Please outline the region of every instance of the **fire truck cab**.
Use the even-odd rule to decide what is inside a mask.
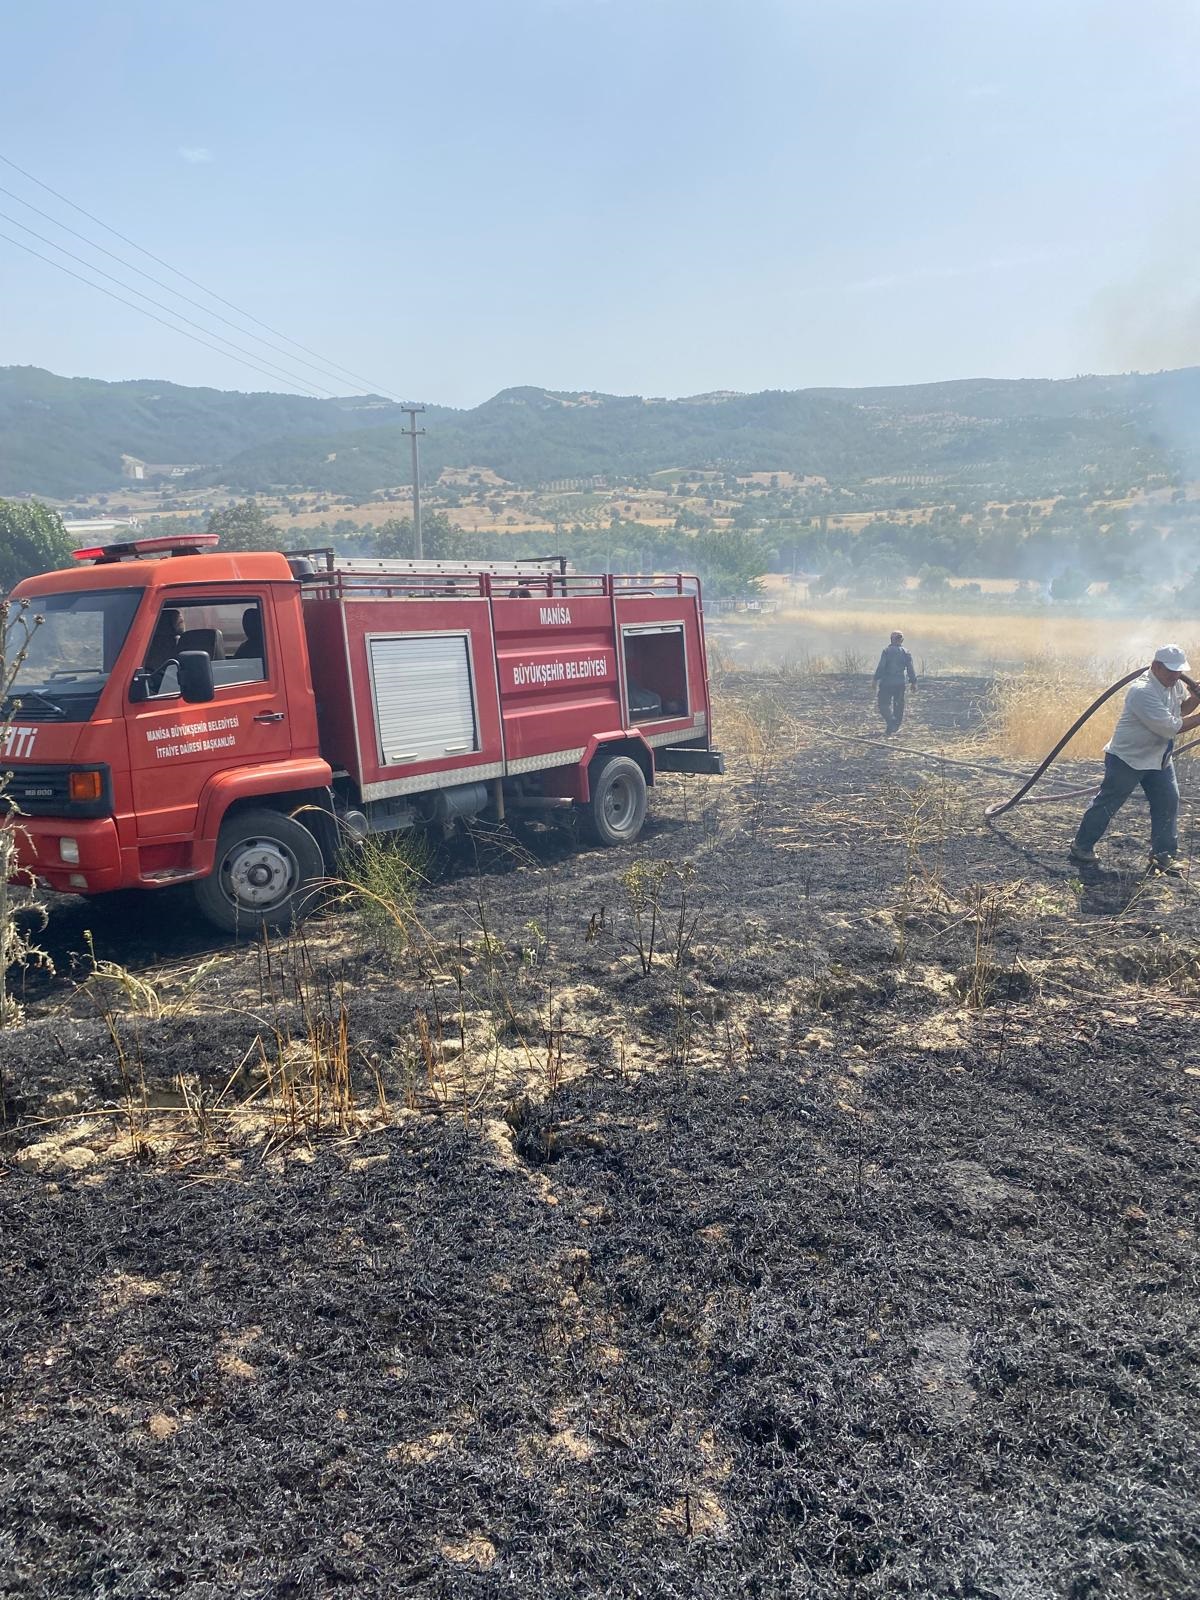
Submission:
[[[629,843],[644,825],[648,790],[659,772],[720,773],[723,759],[713,748],[700,583],[688,575],[579,575],[561,559],[489,564],[341,559],[330,552],[220,554],[213,535],[182,535],[78,550],[75,567],[25,580],[10,595],[10,663],[17,663],[5,711],[7,791],[24,869],[55,890],[85,895],[190,882],[203,915],[225,930],[287,926],[346,843],[377,833],[574,808],[601,845]]]

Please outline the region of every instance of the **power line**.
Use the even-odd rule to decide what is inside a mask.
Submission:
[[[271,334],[320,361],[325,361],[318,353],[294,340],[157,256],[24,169],[0,152],[0,161],[129,246],[210,297]],[[394,399],[396,398],[361,375],[331,362],[325,362],[326,367],[339,371],[355,381],[366,384],[368,389]]]
[[[130,285],[10,216],[0,210],[0,219],[18,227],[33,237],[95,273],[161,310],[216,340],[230,349],[254,360],[264,361],[256,352],[247,350],[201,324]],[[279,379],[315,389],[328,398],[337,398],[331,392],[296,374],[266,361],[258,370],[267,371]]]
[[[0,193],[9,197],[61,230],[80,240],[89,247],[156,285],[169,294],[198,309],[205,315],[218,321],[291,361],[315,371],[339,385],[344,384],[345,378],[333,369],[318,365],[296,356],[256,334],[174,288],[169,284],[121,257],[87,236],[65,224],[51,214],[34,205],[18,193],[0,184]],[[69,255],[65,248],[12,218],[6,219],[45,242]],[[103,270],[86,261],[81,262],[96,271]],[[171,308],[171,314],[182,316]],[[141,293],[124,284],[132,292]],[[83,260],[72,255],[72,259]],[[112,278],[116,283],[122,280]]]
[[[0,238],[51,265],[70,276],[158,323],[229,359],[233,359],[269,377],[276,376],[256,362],[237,356],[230,357],[228,352],[193,333],[162,318],[74,271],[60,262],[44,255],[26,244],[0,231]],[[319,399],[320,395],[310,388],[306,391],[311,398]]]

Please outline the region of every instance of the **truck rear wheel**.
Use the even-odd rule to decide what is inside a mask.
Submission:
[[[323,873],[323,861],[317,841],[305,827],[284,813],[263,809],[241,812],[226,821],[219,832],[213,874],[194,883],[195,898],[203,915],[221,931],[241,932],[292,927],[313,900],[313,886]]]
[[[593,770],[590,785],[590,799],[585,809],[587,831],[594,840],[605,847],[632,843],[640,833],[647,813],[648,795],[645,773],[638,761],[627,755],[613,755]]]

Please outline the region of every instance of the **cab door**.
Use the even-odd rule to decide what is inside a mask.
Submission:
[[[286,758],[291,751],[285,667],[280,658],[279,634],[271,592],[224,585],[199,591],[165,591],[156,598],[158,610],[143,667],[149,675],[150,697],[141,703],[129,702],[126,710],[133,803],[139,842],[190,840],[195,831],[199,797],[211,777],[230,768]],[[179,692],[175,661],[180,651],[202,649],[212,658],[215,694],[211,703],[185,703]]]

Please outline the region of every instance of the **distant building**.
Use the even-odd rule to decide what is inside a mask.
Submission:
[[[142,481],[155,478],[180,478],[191,472],[199,469],[200,463],[149,463],[128,454],[121,454],[121,468],[123,477],[136,481]]]
[[[107,537],[116,534],[132,534],[141,525],[136,518],[110,518],[99,519],[64,520],[65,530],[73,536],[79,535],[91,538]]]

